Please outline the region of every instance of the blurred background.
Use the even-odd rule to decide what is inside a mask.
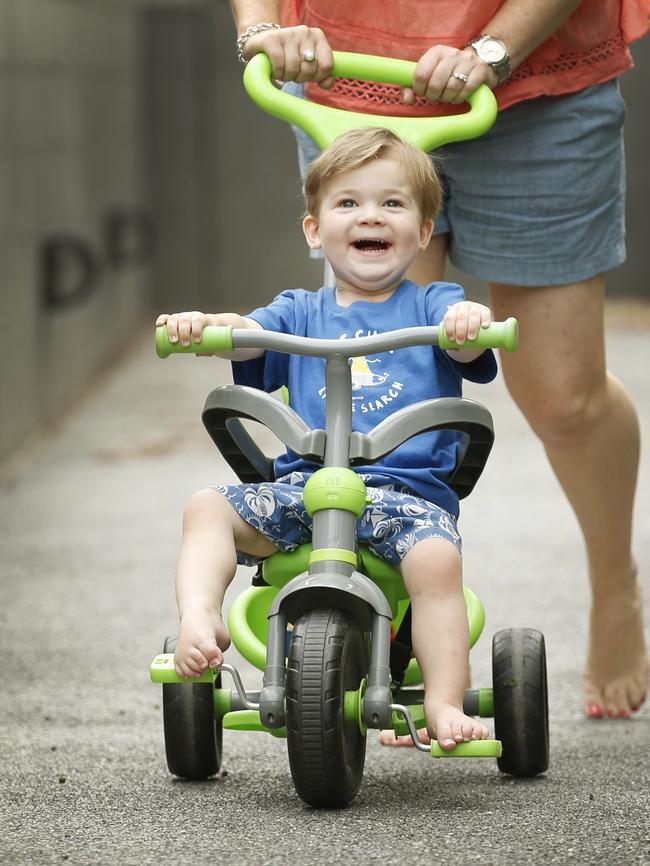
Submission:
[[[0,294],[3,337],[0,341],[0,464],[12,456],[32,430],[54,415],[105,365],[136,330],[151,323],[151,312],[198,308],[247,311],[287,286],[318,287],[322,266],[308,260],[298,222],[302,208],[292,132],[287,125],[263,114],[246,99],[234,50],[235,34],[227,0],[0,0]],[[633,45],[637,67],[621,80],[628,107],[628,261],[609,278],[610,296],[646,301],[648,297],[647,206],[649,194],[647,83],[650,70],[650,40]],[[456,274],[474,297],[482,291],[477,282]]]

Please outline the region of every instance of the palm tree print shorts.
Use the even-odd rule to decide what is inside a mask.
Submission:
[[[360,474],[370,499],[357,523],[358,542],[368,546],[373,553],[396,567],[416,543],[427,538],[442,538],[451,542],[461,554],[462,545],[455,517],[444,509],[415,495],[412,491],[381,475]],[[241,517],[284,552],[292,551],[302,544],[310,541],[312,520],[305,510],[302,497],[304,483],[308,476],[301,473],[294,473],[276,481],[253,484],[216,485],[214,489],[224,496]],[[255,565],[263,559],[238,551],[238,564]]]

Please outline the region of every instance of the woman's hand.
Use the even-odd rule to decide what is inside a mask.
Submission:
[[[485,83],[493,90],[497,84],[497,74],[485,61],[481,60],[471,47],[459,49],[443,45],[436,45],[423,54],[417,63],[413,79],[413,87],[403,89],[403,102],[409,105],[414,103],[417,96],[424,97],[431,102],[462,103],[480,85]]]
[[[273,78],[282,81],[292,80],[301,83],[313,80],[326,89],[333,85],[334,80],[331,76],[333,64],[332,50],[322,30],[301,25],[293,27],[287,27],[262,31],[248,38],[243,49],[244,59],[249,60],[256,54],[264,52],[271,60]]]

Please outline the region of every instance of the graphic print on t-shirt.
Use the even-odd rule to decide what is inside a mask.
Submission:
[[[352,411],[364,413],[382,411],[397,397],[404,388],[404,384],[399,381],[391,381],[391,372],[380,369],[384,362],[381,358],[370,359],[366,356],[357,356],[350,359],[351,371],[352,401]],[[357,331],[354,337],[377,335],[377,330],[364,333]],[[326,399],[326,388],[322,387],[318,393],[322,399]],[[388,355],[393,356],[395,350],[389,350]],[[349,335],[345,334],[340,335],[340,339],[344,339]],[[378,369],[375,365],[380,365]]]
[[[379,359],[369,359],[365,356],[360,356],[352,359],[351,365],[353,412],[359,412],[363,413],[381,411],[398,396],[404,387],[400,381],[391,381],[390,371],[374,372],[369,365],[382,365],[383,361]]]
[[[389,373],[375,373],[371,372],[367,358],[364,356],[353,357],[351,366],[352,386],[353,392],[358,391],[366,387],[374,387],[382,384],[389,378]],[[369,362],[373,364],[381,363],[378,359]],[[353,399],[363,399],[363,397],[353,395]]]

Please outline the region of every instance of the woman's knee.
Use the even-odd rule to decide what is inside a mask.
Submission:
[[[542,441],[561,441],[578,437],[592,426],[607,410],[607,394],[608,390],[607,373],[601,376],[594,375],[580,381],[573,380],[568,376],[563,380],[553,382],[547,381],[537,388],[532,384],[519,381],[512,383],[506,375],[506,382],[512,396],[534,431]]]

